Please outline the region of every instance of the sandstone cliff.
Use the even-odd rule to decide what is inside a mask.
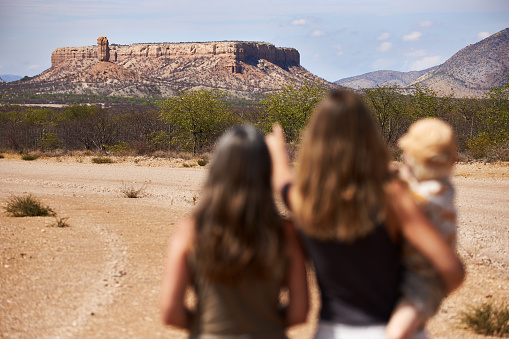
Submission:
[[[255,42],[216,42],[194,43],[169,43],[147,44],[136,44],[124,46],[118,45],[109,46],[107,38],[103,36],[97,39],[98,47],[93,46],[83,47],[65,47],[56,49],[52,54],[52,67],[56,67],[69,60],[80,60],[89,59],[101,61],[108,61],[119,64],[135,59],[194,59],[202,57],[211,57],[218,56],[229,60],[233,64],[240,62],[246,62],[263,59],[281,67],[300,66],[300,56],[297,50],[292,48],[279,48],[269,43]],[[240,73],[240,69],[230,68],[233,73]]]
[[[238,97],[252,98],[261,93],[277,90],[283,85],[291,82],[298,85],[306,81],[319,81],[332,89],[335,85],[315,76],[300,65],[300,54],[295,48],[279,48],[269,43],[229,41],[196,43],[159,43],[124,45],[110,45],[106,37],[98,37],[96,46],[57,48],[51,55],[52,67],[39,75],[25,82],[26,86],[30,86],[40,92],[64,92],[127,96],[170,95],[176,91],[200,87],[226,90]]]

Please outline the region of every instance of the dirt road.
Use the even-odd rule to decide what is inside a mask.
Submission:
[[[72,159],[56,158],[29,162],[16,159],[0,159],[0,207],[4,207],[9,196],[31,193],[55,210],[60,218],[66,218],[71,227],[65,228],[47,227],[55,221],[53,217],[15,218],[0,213],[0,337],[13,338],[150,338],[157,337],[184,338],[186,333],[164,327],[160,322],[157,307],[157,298],[166,245],[177,219],[190,212],[206,174],[206,169],[176,167],[175,163],[152,159],[141,159],[112,164],[92,164],[88,158]],[[458,315],[467,305],[490,299],[509,301],[509,167],[481,165],[459,165],[455,180],[459,213],[459,252],[467,265],[468,275],[465,285],[446,301],[438,315],[428,324],[432,338],[478,338],[457,324]],[[292,330],[289,335],[294,338],[310,338],[316,321],[317,293],[313,290],[313,309],[309,323]],[[146,184],[144,197],[137,199],[124,198],[120,190],[127,187],[139,188]]]

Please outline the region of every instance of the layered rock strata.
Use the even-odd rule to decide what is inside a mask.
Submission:
[[[51,54],[52,67],[56,67],[69,60],[95,59],[99,61],[107,61],[119,64],[124,64],[131,59],[157,59],[194,59],[218,56],[226,59],[225,66],[231,73],[242,73],[240,62],[257,64],[258,60],[263,59],[283,68],[300,65],[300,54],[295,48],[280,48],[268,43],[258,42],[236,42],[232,41],[196,43],[176,43],[136,44],[124,46],[118,45],[109,45],[106,37],[100,37],[97,41],[99,46],[75,47],[66,47],[58,48]]]

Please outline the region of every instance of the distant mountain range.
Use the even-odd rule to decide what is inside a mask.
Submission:
[[[423,71],[411,72],[378,71],[336,81],[336,84],[356,89],[361,88],[370,88],[379,85],[397,85],[403,88],[409,88],[420,85],[429,87],[441,95],[447,95],[452,94],[456,97],[480,97],[491,88],[503,86],[507,81],[505,75],[509,74],[509,27],[488,37],[477,43],[467,46],[455,54],[441,65]]]
[[[419,71],[403,72],[384,70],[376,71],[357,76],[345,78],[334,82],[336,84],[355,89],[368,88],[385,85],[396,85],[400,87],[404,87],[413,82],[423,75],[439,66],[434,67]]]
[[[4,74],[0,75],[0,82],[10,82],[19,80],[23,78],[23,76],[8,74]]]

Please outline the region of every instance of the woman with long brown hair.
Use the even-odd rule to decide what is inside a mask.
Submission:
[[[388,322],[398,300],[402,274],[400,251],[401,238],[406,238],[428,258],[442,275],[445,288],[449,293],[460,285],[464,275],[462,264],[415,204],[406,186],[397,179],[392,178],[389,168],[390,155],[373,119],[360,98],[351,92],[334,90],[325,97],[316,108],[304,132],[294,175],[290,166],[282,129],[277,124],[266,138],[274,164],[274,177],[276,189],[281,191],[284,200],[293,214],[302,239],[313,264],[321,294],[320,320],[316,338],[385,338],[385,326]]]
[[[307,279],[303,256],[300,249],[297,236],[290,224],[282,219],[274,203],[271,179],[271,159],[263,137],[252,126],[238,126],[222,137],[216,149],[199,203],[192,215],[179,222],[169,245],[160,298],[160,307],[164,323],[188,329],[192,338],[285,338],[285,327],[305,321],[308,308]],[[191,285],[196,291],[197,303],[195,310],[188,309],[185,304],[185,290]],[[285,285],[289,289],[289,303],[283,310],[279,304],[280,291]]]

